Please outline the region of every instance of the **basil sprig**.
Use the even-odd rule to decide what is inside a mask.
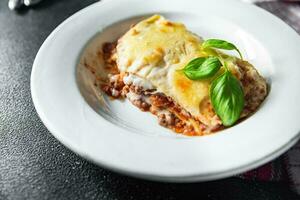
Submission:
[[[189,79],[194,80],[201,80],[209,78],[215,75],[219,70],[222,65],[220,61],[217,57],[206,57],[208,58],[203,57],[199,57],[194,59],[187,64],[183,70],[184,73]]]
[[[213,107],[218,116],[220,117],[224,126],[230,126],[234,124],[239,118],[242,111],[244,107],[244,95],[243,90],[240,83],[238,79],[232,75],[230,71],[226,70],[224,73],[213,81],[210,88],[210,96]]]
[[[239,80],[234,76],[232,74],[227,67],[226,63],[223,59],[221,55],[217,54],[218,57],[214,56],[196,58],[192,60],[184,67],[183,72],[189,79],[194,80],[201,80],[211,78],[219,71],[222,65],[224,66],[225,72],[218,77],[213,80],[210,87],[210,98],[214,109],[216,113],[220,118],[224,126],[231,126],[239,119],[245,103],[243,89]],[[242,55],[235,45],[226,41],[217,39],[210,39],[205,41],[202,45],[202,49],[209,48],[215,48],[229,50],[236,50],[239,54],[242,60]]]
[[[233,44],[224,40],[216,39],[209,39],[207,40],[202,43],[202,47],[203,49],[210,48],[214,48],[228,50],[236,50],[238,53],[241,59],[243,59],[242,55],[238,48]]]

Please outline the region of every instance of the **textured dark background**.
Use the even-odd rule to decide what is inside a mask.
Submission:
[[[79,157],[63,146],[53,137],[41,122],[36,113],[30,95],[30,76],[33,60],[40,46],[53,29],[66,18],[80,9],[96,1],[94,0],[45,0],[41,4],[30,9],[24,9],[17,13],[8,10],[6,0],[0,0],[0,196],[0,200],[13,199],[32,199],[36,200],[49,199],[138,199],[213,199],[224,199],[287,200],[300,199],[285,183],[256,182],[232,178],[214,182],[191,184],[173,184],[159,183],[139,180],[110,172],[92,164]],[[281,11],[282,6],[287,8],[287,4],[276,4],[275,9],[267,4],[259,4],[267,9],[272,10],[284,18],[286,13]]]

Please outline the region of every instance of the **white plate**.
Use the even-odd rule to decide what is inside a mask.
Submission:
[[[43,122],[55,137],[72,150],[82,156],[100,165],[109,169],[134,176],[153,180],[185,182],[190,181],[202,181],[225,177],[251,169],[267,162],[283,153],[299,139],[300,124],[298,118],[300,111],[299,101],[300,97],[299,87],[300,83],[300,40],[297,33],[280,20],[268,13],[256,7],[233,0],[220,1],[216,0],[174,0],[170,1],[154,0],[149,1],[131,0],[107,0],[90,6],[77,13],[58,26],[42,45],[36,57],[33,67],[31,79],[32,97],[37,111]],[[192,31],[205,38],[221,38],[231,41],[239,46],[246,59],[255,65],[262,75],[267,78],[270,86],[270,93],[258,111],[251,117],[233,127],[212,135],[201,137],[187,137],[179,136],[158,125],[154,116],[140,111],[127,102],[111,101],[106,98],[92,86],[92,76],[81,66],[84,57],[91,63],[95,57],[96,51],[104,40],[112,41],[122,34],[128,28],[128,24],[140,17],[147,16],[154,13],[159,13],[172,20],[183,22]]]

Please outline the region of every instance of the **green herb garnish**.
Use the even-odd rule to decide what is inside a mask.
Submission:
[[[238,79],[232,75],[230,71],[226,70],[223,74],[214,80],[210,88],[210,96],[213,107],[218,116],[220,117],[224,126],[230,126],[234,124],[239,118],[244,106],[244,95],[243,90],[240,83]]]
[[[202,57],[196,58],[190,61],[182,70],[187,77],[192,80],[201,80],[210,78],[216,75],[222,66],[225,68],[225,72],[218,77],[213,80],[210,87],[210,97],[212,105],[216,113],[220,118],[224,126],[231,126],[239,119],[245,103],[243,89],[240,82],[236,77],[232,75],[227,66],[221,55],[217,53],[217,56]],[[202,45],[202,49],[211,48],[215,48],[229,50],[236,50],[239,54],[242,60],[242,55],[236,46],[226,41],[217,39],[210,39],[205,41]]]
[[[233,44],[224,40],[216,39],[210,39],[208,40],[207,40],[202,43],[202,47],[203,49],[210,48],[214,48],[226,50],[236,50],[238,53],[241,59],[243,59],[242,55],[238,48]]]
[[[205,57],[200,57],[195,59],[194,59],[187,64],[183,70],[184,73],[189,79],[194,80],[200,80],[209,78],[215,75],[219,70],[222,65],[220,61],[217,57],[209,57],[203,58]]]

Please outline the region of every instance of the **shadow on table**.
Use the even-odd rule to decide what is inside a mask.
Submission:
[[[125,200],[130,199],[161,199],[165,200],[170,199],[207,199],[211,200],[222,199],[226,199],[261,200],[273,199],[280,200],[299,200],[299,196],[290,190],[287,184],[271,182],[256,182],[247,180],[243,180],[239,178],[230,178],[222,180],[202,183],[177,184],[171,183],[163,183],[148,181],[113,174],[109,177],[113,180],[101,183],[101,186],[112,192],[117,199]]]

